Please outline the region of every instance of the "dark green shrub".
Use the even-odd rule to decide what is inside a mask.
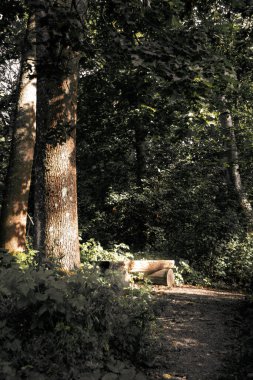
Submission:
[[[102,278],[96,269],[83,269],[72,274],[68,275],[50,269],[40,268],[35,271],[32,267],[22,271],[13,258],[5,253],[0,253],[0,262],[0,379],[8,380],[25,378],[58,379],[77,379],[80,372],[102,368],[105,362],[112,357],[131,359],[140,358],[143,352],[143,348],[153,323],[153,314],[150,307],[149,296],[145,291],[139,291],[135,289],[123,289],[109,278]]]

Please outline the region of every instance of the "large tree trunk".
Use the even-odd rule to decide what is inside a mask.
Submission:
[[[58,2],[57,8],[45,7],[44,1],[39,1],[37,7],[37,38],[38,42],[37,55],[38,90],[37,95],[38,100],[37,113],[37,131],[35,174],[35,246],[46,258],[58,260],[61,266],[68,270],[79,266],[80,260],[78,232],[76,174],[76,134],[75,130],[76,122],[78,67],[78,57],[66,40],[65,33],[58,42],[53,38],[63,31],[57,30],[57,24],[50,24],[50,11],[55,13],[56,18],[66,14],[66,21],[68,17],[68,12],[71,12],[72,1]],[[45,20],[49,20],[46,24]]]
[[[253,212],[252,207],[247,195],[243,189],[240,171],[239,162],[239,155],[236,140],[235,131],[235,127],[230,112],[225,111],[220,114],[220,121],[226,137],[229,156],[228,162],[229,166],[230,175],[234,190],[237,195],[241,209],[246,217],[248,228],[250,232],[253,231]]]
[[[8,171],[7,175],[0,221],[0,246],[8,251],[15,252],[24,251],[26,247],[26,224],[28,205],[28,201],[31,177],[35,141],[36,113],[36,87],[35,64],[36,43],[35,38],[35,15],[29,17],[21,64],[17,104],[15,116],[12,143]]]

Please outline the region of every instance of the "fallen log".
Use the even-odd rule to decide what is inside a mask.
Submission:
[[[174,284],[175,280],[174,273],[172,269],[162,269],[158,271],[151,274],[146,275],[146,279],[147,277],[153,284],[158,285],[164,285],[170,287],[172,287]]]
[[[173,268],[175,264],[175,260],[131,260],[129,263],[128,270],[130,273],[141,272],[150,274],[158,271],[163,269],[166,270]]]
[[[126,284],[128,284],[130,279],[130,273],[135,273],[140,272],[144,273],[146,278],[147,278],[154,284],[167,286],[172,287],[174,283],[174,273],[172,269],[175,263],[174,260],[126,260],[117,262],[111,261],[100,261],[99,265],[103,273],[105,273],[109,270],[116,271],[120,274],[121,280]]]

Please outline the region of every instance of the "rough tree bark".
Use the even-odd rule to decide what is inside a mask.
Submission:
[[[220,120],[221,126],[224,130],[227,141],[226,145],[228,153],[228,159],[230,178],[230,182],[232,183],[234,190],[237,195],[240,206],[246,218],[249,232],[253,232],[253,212],[251,204],[246,193],[243,188],[242,183],[239,164],[239,154],[237,146],[236,138],[235,133],[235,124],[232,119],[231,113],[226,110],[220,114]]]
[[[62,31],[62,25],[58,27],[56,20],[62,23],[62,17],[68,23],[68,17],[73,11],[73,1],[58,1],[54,8],[46,1],[36,1],[37,27],[37,73],[38,77],[37,92],[38,103],[37,108],[37,133],[35,167],[35,199],[34,203],[35,213],[35,247],[46,258],[58,260],[63,268],[69,270],[79,266],[80,262],[78,231],[76,175],[76,134],[75,130],[76,120],[78,69],[79,56],[72,48],[67,36],[67,30]]]
[[[15,252],[24,251],[26,247],[26,225],[30,184],[34,150],[35,140],[36,116],[36,86],[35,63],[36,46],[35,35],[35,15],[30,15],[28,22],[21,63],[20,76],[18,88],[18,96],[14,124],[11,150],[8,170],[5,187],[0,223],[0,246],[5,249],[11,252]]]

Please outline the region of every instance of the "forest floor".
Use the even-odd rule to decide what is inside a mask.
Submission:
[[[253,379],[253,373],[242,374],[240,370],[240,362],[242,354],[242,345],[241,338],[243,334],[243,321],[242,312],[245,302],[245,296],[238,292],[212,290],[186,286],[169,289],[161,286],[154,286],[155,299],[157,300],[157,317],[160,322],[159,332],[156,343],[156,350],[155,360],[145,372],[149,380],[161,379],[182,380],[236,380]]]

